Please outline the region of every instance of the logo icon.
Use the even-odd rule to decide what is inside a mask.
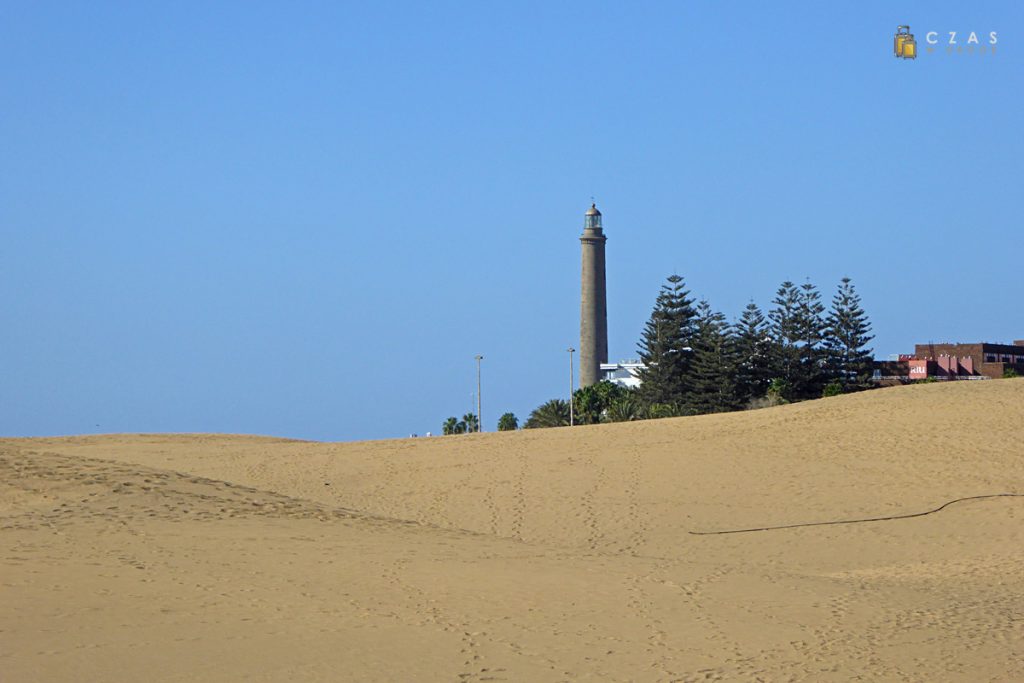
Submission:
[[[898,58],[907,59],[916,59],[917,53],[916,42],[913,35],[910,32],[910,26],[902,25],[897,28],[894,38],[894,56]]]

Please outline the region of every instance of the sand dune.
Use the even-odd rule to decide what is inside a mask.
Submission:
[[[907,514],[929,510],[955,498],[1024,492],[1024,379],[897,388],[745,413],[566,429],[340,444],[225,435],[134,435],[0,440],[0,678],[6,681],[106,680],[607,681],[793,680],[1024,681],[1024,496],[967,500],[930,515],[908,519],[720,535],[692,533]]]

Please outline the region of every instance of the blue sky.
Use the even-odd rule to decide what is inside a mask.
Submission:
[[[781,281],[811,279],[829,299],[841,276],[852,276],[873,322],[879,358],[927,341],[1006,341],[1024,337],[1020,259],[1024,13],[1019,3],[330,3],[7,3],[0,34],[0,435],[173,431],[240,432],[335,440],[394,437],[439,430],[443,419],[474,408],[475,354],[483,354],[485,428],[506,410],[520,415],[568,389],[566,347],[578,345],[579,233],[592,195],[604,214],[608,253],[610,355],[630,358],[659,287],[674,272],[731,319],[752,299],[766,308]],[[926,31],[998,34],[997,54],[924,54],[912,63],[891,56],[892,32],[909,23],[923,51]]]

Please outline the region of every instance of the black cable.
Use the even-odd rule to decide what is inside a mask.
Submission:
[[[1000,493],[959,498],[947,502],[937,508],[923,512],[909,514],[860,519],[813,522],[755,528],[715,531],[688,531],[692,535],[716,535],[787,529],[804,527],[872,522],[905,519],[924,516],[938,512],[955,503],[971,500],[1001,497],[1024,497],[1022,493]]]

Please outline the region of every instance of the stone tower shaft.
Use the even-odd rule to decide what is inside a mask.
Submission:
[[[583,233],[580,238],[582,254],[581,281],[580,351],[580,387],[596,384],[601,378],[600,365],[608,361],[605,249],[606,237],[603,232],[601,214],[594,204],[586,213]]]

